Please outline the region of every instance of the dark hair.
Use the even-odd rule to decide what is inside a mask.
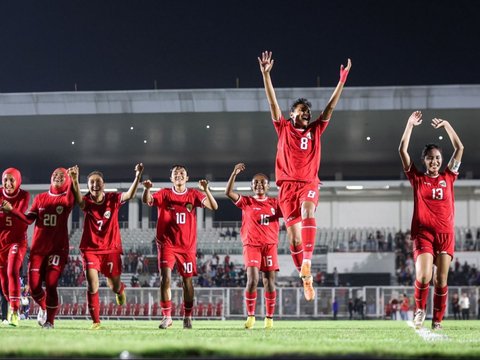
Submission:
[[[436,144],[432,143],[425,145],[424,149],[422,150],[421,159],[423,160],[429,151],[433,149],[437,149],[442,155],[442,150],[440,146]]]
[[[103,173],[97,170],[95,170],[88,174],[87,179],[88,180],[91,176],[96,175],[100,176],[104,182],[104,178]],[[86,194],[86,196],[90,196],[91,194],[91,193],[89,190]]]
[[[176,164],[172,166],[170,170],[170,174],[171,173],[176,169],[179,168],[183,168],[188,175],[188,171],[187,169],[184,165]]]
[[[306,105],[310,110],[312,106],[312,105],[310,101],[309,101],[305,98],[298,98],[298,99],[294,101],[290,109],[290,112],[294,112],[296,107],[301,104]]]
[[[91,176],[96,175],[100,176],[102,179],[103,181],[104,179],[103,173],[97,170],[95,170],[88,174],[87,178],[88,180]]]
[[[269,177],[266,174],[262,173],[256,173],[252,178],[252,182],[253,180],[256,176],[262,176],[267,180],[268,184],[270,181]]]

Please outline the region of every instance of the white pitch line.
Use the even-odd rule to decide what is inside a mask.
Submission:
[[[427,328],[423,327],[420,329],[415,329],[415,327],[412,321],[406,321],[407,325],[413,328],[417,334],[421,337],[426,341],[442,341],[449,340],[448,336],[444,334],[439,334],[432,331]]]

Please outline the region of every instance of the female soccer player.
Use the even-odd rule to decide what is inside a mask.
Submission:
[[[35,226],[29,260],[29,284],[31,295],[40,307],[37,318],[39,325],[47,329],[53,328],[55,317],[59,305],[57,288],[59,279],[67,262],[69,250],[68,219],[74,204],[74,197],[70,189],[71,181],[65,168],[56,168],[51,176],[49,191],[37,195],[34,199],[32,206],[26,215],[15,208],[11,207],[8,202],[3,208],[15,216],[27,224],[35,222]],[[42,287],[42,282],[45,282],[45,291]]]
[[[274,62],[271,52],[265,51],[258,59],[273,122],[278,138],[276,160],[276,183],[280,188],[278,197],[287,228],[287,233],[290,243],[290,249],[294,263],[300,273],[304,287],[304,296],[307,301],[312,301],[315,296],[311,271],[311,261],[313,254],[316,235],[316,227],[315,212],[319,197],[319,182],[318,173],[320,165],[321,151],[321,136],[329,123],[332,113],[338,102],[351,67],[350,58],[346,67],[340,65],[340,79],[332,94],[330,99],[322,113],[315,121],[311,122],[311,104],[307,99],[301,98],[295,101],[291,106],[289,119],[285,119],[278,104],[270,75]]]
[[[432,329],[437,330],[442,328],[441,323],[445,311],[448,290],[447,283],[448,272],[454,252],[454,193],[453,184],[457,178],[464,147],[455,131],[448,121],[436,118],[432,119],[431,125],[436,129],[444,128],[454,148],[453,154],[445,170],[440,172],[443,159],[442,152],[439,146],[434,144],[427,144],[422,153],[421,159],[426,172],[419,171],[411,160],[408,150],[411,134],[414,127],[422,124],[422,115],[421,111],[414,111],[408,119],[399,147],[399,152],[405,172],[413,188],[414,194],[414,209],[411,228],[414,256],[416,266],[415,295],[416,312],[414,318],[414,324],[417,329],[422,327],[426,314],[426,304],[429,288],[429,283],[433,275],[434,289]],[[436,266],[436,271],[432,265]]]
[[[89,192],[82,197],[78,181],[80,169],[76,166],[67,169],[72,180],[72,187],[76,202],[85,214],[84,226],[80,246],[88,285],[87,296],[89,311],[93,321],[91,330],[101,329],[99,309],[99,297],[98,293],[99,283],[98,273],[100,272],[106,276],[108,285],[116,295],[117,304],[122,305],[126,303],[125,286],[121,281],[121,272],[122,268],[121,255],[123,253],[118,220],[119,207],[135,197],[144,167],[142,163],[135,165],[135,178],[127,192],[104,192],[105,184],[103,174],[98,171],[94,171],[89,174],[87,179]]]
[[[156,240],[158,251],[158,264],[161,275],[161,306],[163,318],[159,326],[160,329],[166,329],[173,325],[171,314],[171,274],[175,264],[183,280],[184,315],[183,329],[192,329],[192,314],[194,299],[194,290],[192,278],[197,274],[196,257],[197,244],[196,207],[205,207],[211,210],[216,210],[219,206],[210,191],[207,180],[200,180],[198,184],[203,193],[195,189],[187,188],[188,177],[186,167],[182,165],[174,165],[170,172],[170,179],[173,184],[173,188],[161,190],[152,195],[150,190],[153,185],[151,181],[147,180],[143,182],[144,189],[141,201],[150,206],[156,206],[158,211],[157,231]]]
[[[4,201],[8,201],[12,207],[23,213],[26,211],[29,203],[30,195],[27,191],[20,189],[22,179],[20,171],[14,168],[7,168],[2,175],[2,186],[0,194],[0,204],[2,204],[0,211],[0,280],[3,294],[9,303],[11,308],[9,318],[9,324],[15,327],[19,325],[19,313],[21,293],[20,279],[20,270],[27,248],[27,224],[2,210]]]
[[[242,211],[242,218],[241,237],[243,245],[243,254],[247,275],[247,283],[245,293],[245,299],[248,317],[244,325],[247,329],[253,328],[255,321],[255,312],[257,293],[257,286],[259,278],[259,271],[263,272],[264,295],[265,299],[266,315],[263,326],[267,329],[273,328],[273,316],[276,302],[275,279],[275,272],[279,270],[277,252],[279,228],[279,220],[281,213],[277,199],[268,197],[269,181],[266,175],[259,173],[253,176],[251,186],[254,196],[242,196],[234,191],[235,180],[238,174],[246,169],[243,163],[235,164],[234,169],[228,181],[225,193]]]

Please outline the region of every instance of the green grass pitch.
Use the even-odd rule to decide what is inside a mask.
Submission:
[[[381,320],[349,321],[309,320],[294,321],[288,320],[275,320],[274,329],[268,330],[263,329],[263,319],[257,318],[254,330],[244,330],[242,321],[222,321],[194,320],[192,330],[183,330],[181,320],[175,320],[173,327],[166,330],[158,329],[159,321],[102,321],[103,329],[95,331],[89,330],[91,322],[86,320],[57,320],[55,330],[43,330],[32,320],[21,321],[19,328],[4,326],[0,327],[0,357],[98,357],[119,358],[122,352],[127,351],[131,357],[181,358],[186,357],[217,357],[251,358],[272,357],[318,357],[329,358],[333,357],[418,358],[480,358],[480,321],[461,321],[445,320],[443,331],[432,333],[427,327],[418,333],[405,322]]]

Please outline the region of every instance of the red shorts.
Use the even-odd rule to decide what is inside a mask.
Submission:
[[[30,254],[29,261],[28,269],[29,273],[32,272],[39,272],[42,279],[44,279],[47,271],[55,271],[62,272],[67,262],[68,258],[68,253],[58,253],[56,254],[43,255],[37,254]]]
[[[255,246],[243,245],[243,253],[244,263],[246,268],[251,267],[256,267],[260,269],[260,271],[266,272],[271,271],[279,271],[278,259],[277,244],[268,244],[270,245],[259,246]]]
[[[171,247],[158,247],[158,259],[159,269],[164,268],[169,268],[173,271],[175,264],[178,264],[177,269],[181,276],[185,278],[192,277],[197,275],[196,253],[181,252]]]
[[[318,182],[312,182],[308,183],[293,181],[284,181],[280,187],[278,198],[280,208],[284,217],[286,226],[288,227],[301,221],[301,207],[304,201],[311,201],[317,206],[319,198],[319,191]]]
[[[27,249],[27,245],[21,245],[17,243],[13,243],[6,246],[0,254],[0,269],[6,269],[3,271],[7,272],[9,263],[13,264],[11,268],[16,268],[20,269],[22,265]]]
[[[106,276],[108,278],[110,278],[121,275],[122,271],[122,262],[120,253],[112,253],[100,254],[89,252],[84,252],[82,255],[84,270],[86,271],[89,269],[94,269]]]
[[[418,256],[424,253],[430,253],[434,258],[434,262],[438,254],[446,253],[451,256],[452,260],[454,254],[455,240],[454,233],[441,233],[439,234],[431,232],[425,229],[421,229],[418,233],[413,240],[413,250],[414,260],[415,262]]]

